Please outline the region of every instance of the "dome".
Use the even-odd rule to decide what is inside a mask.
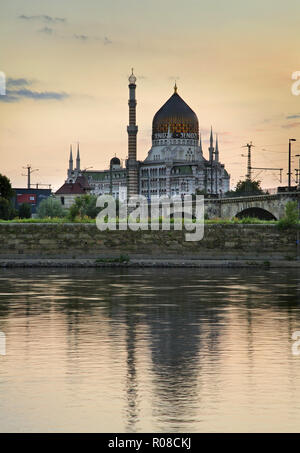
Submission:
[[[178,94],[176,84],[175,86],[173,94],[162,107],[158,110],[153,119],[152,134],[152,139],[156,139],[163,138],[170,131],[173,138],[185,138],[198,139],[199,135],[199,125],[197,116],[195,113]]]
[[[129,83],[131,84],[135,84],[136,80],[136,78],[133,72],[133,67],[132,69],[132,73],[129,77]]]
[[[113,157],[110,161],[110,165],[120,165],[120,159],[116,157]]]

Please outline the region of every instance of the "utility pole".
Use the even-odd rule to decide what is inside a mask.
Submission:
[[[295,157],[299,157],[298,169],[296,169],[297,180],[297,184],[300,186],[300,154],[296,154]]]
[[[27,176],[27,188],[30,189],[31,187],[31,173],[35,172],[36,171],[38,171],[38,169],[34,169],[34,170],[32,168],[28,163],[27,166],[22,168],[27,169],[27,173],[26,175],[22,174],[22,176]]]
[[[296,141],[296,139],[289,139],[289,153],[288,170],[288,188],[290,191],[291,185],[291,173],[292,175],[291,170],[291,143],[292,141]]]
[[[251,140],[251,142],[250,143],[246,143],[248,144],[242,147],[246,148],[246,147],[248,148],[248,152],[247,159],[248,159],[247,166],[247,170],[246,179],[250,181],[251,181],[252,175],[251,158],[251,148],[254,147]],[[244,157],[247,157],[243,155],[241,155]]]

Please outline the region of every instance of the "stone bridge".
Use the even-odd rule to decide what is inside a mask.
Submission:
[[[216,218],[226,218],[230,219],[234,217],[256,217],[261,219],[270,220],[275,219],[277,220],[283,217],[285,213],[285,206],[288,201],[297,201],[300,208],[300,191],[296,192],[288,192],[271,195],[259,195],[233,198],[211,199],[205,199],[205,211],[206,215],[209,219]]]

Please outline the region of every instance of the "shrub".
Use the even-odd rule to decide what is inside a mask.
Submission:
[[[49,197],[43,200],[42,200],[38,207],[37,212],[37,217],[42,219],[43,218],[56,218],[54,217],[60,218],[64,217],[66,215],[66,211],[63,208],[60,202],[53,197]]]
[[[73,222],[77,218],[83,219],[87,217],[91,219],[95,219],[102,208],[96,207],[97,197],[94,195],[87,194],[79,197],[76,197],[75,201],[69,210],[69,217]],[[118,202],[116,199],[116,207],[118,210]]]
[[[27,203],[24,203],[20,205],[18,215],[20,219],[26,219],[31,218],[32,208],[31,210],[31,205]]]
[[[298,224],[299,220],[299,216],[298,205],[297,201],[288,201],[285,207],[285,216],[281,219],[280,219],[278,223],[278,227],[282,229],[289,228]]]

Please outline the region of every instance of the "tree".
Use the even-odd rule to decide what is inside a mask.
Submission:
[[[0,218],[5,220],[9,220],[15,217],[16,213],[15,209],[13,208],[11,200],[14,195],[14,191],[11,186],[10,180],[5,176],[1,174],[0,175]]]
[[[37,217],[40,218],[45,218],[49,217],[52,218],[57,217],[61,218],[65,216],[66,212],[59,201],[53,197],[48,197],[41,201],[37,209]]]
[[[265,193],[261,187],[261,181],[256,181],[247,179],[243,181],[241,179],[237,184],[235,190],[232,190],[226,193],[226,196],[233,197],[237,197],[255,195],[260,195]]]
[[[88,217],[92,219],[95,219],[100,211],[105,208],[96,207],[97,200],[97,196],[88,194],[75,198],[75,201],[69,210],[69,216],[70,220],[74,221],[76,217],[83,219],[84,217]],[[116,216],[119,212],[119,199],[115,200],[116,204]]]
[[[10,180],[5,176],[1,174],[0,175],[0,197],[10,200],[14,195],[14,191],[12,188]]]
[[[101,211],[101,208],[96,208],[97,197],[94,195],[87,194],[79,197],[75,197],[75,201],[69,210],[69,216],[72,221],[77,217],[81,218],[81,219],[85,217],[86,216],[92,218],[96,218],[97,214]]]
[[[31,205],[27,203],[24,203],[20,205],[19,210],[19,217],[20,219],[29,218],[31,217],[32,210],[31,209]]]

